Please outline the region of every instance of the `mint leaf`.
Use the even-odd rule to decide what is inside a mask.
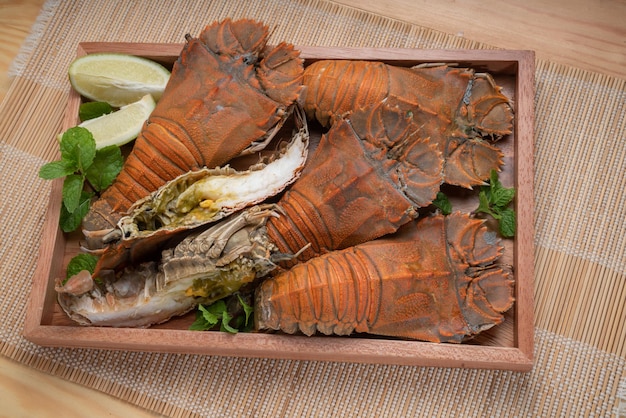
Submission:
[[[120,148],[114,144],[103,148],[97,151],[92,164],[87,170],[85,174],[88,181],[97,191],[101,191],[110,186],[121,170],[124,162]]]
[[[46,164],[41,167],[39,173],[39,177],[45,179],[49,180],[64,177],[73,173],[76,171],[76,166],[70,162],[63,160],[55,161]]]
[[[221,318],[221,311],[215,307],[215,304],[206,308],[202,305],[199,305],[199,308],[202,313],[202,315],[207,323],[212,326],[218,324]]]
[[[59,224],[63,232],[71,232],[77,229],[80,225],[84,216],[88,213],[91,200],[94,194],[89,192],[81,191],[79,203],[75,211],[71,213],[66,209],[65,205],[61,205],[61,211]]]
[[[490,185],[482,187],[479,193],[479,205],[475,212],[478,213],[482,212],[488,214],[498,221],[498,227],[501,235],[508,238],[513,237],[516,229],[516,216],[514,210],[506,207],[513,201],[515,194],[515,188],[504,188],[499,180],[497,170],[492,170],[490,174]]]
[[[78,126],[69,129],[62,134],[60,141],[61,160],[44,164],[40,169],[39,176],[45,179],[65,178],[62,191],[62,205],[59,224],[63,231],[70,232],[79,227],[83,217],[88,213],[90,201],[94,194],[83,191],[85,181],[88,180],[96,191],[101,191],[110,185],[121,170],[123,163],[123,159],[120,149],[116,146],[106,147],[98,151],[92,134],[86,129]]]
[[[79,205],[80,201],[81,192],[83,188],[84,180],[80,175],[73,174],[65,177],[62,193],[63,202],[65,207],[69,213],[73,213]]]
[[[499,230],[503,237],[509,238],[514,236],[516,231],[516,215],[513,209],[508,208],[500,212],[501,217],[499,221]]]
[[[60,145],[62,159],[75,164],[77,170],[84,172],[91,165],[96,154],[96,145],[92,134],[86,129],[78,126],[69,129],[63,133]]]
[[[95,270],[96,265],[99,258],[91,254],[81,253],[72,258],[68,264],[66,278],[69,278],[83,270],[88,270],[92,275]]]
[[[439,209],[443,215],[447,215],[451,213],[452,211],[452,206],[447,196],[442,192],[438,192],[436,198],[432,201],[433,205]]]
[[[227,310],[226,304],[224,300],[218,300],[212,304],[207,307],[207,311],[213,314],[217,317],[220,317],[222,313],[223,312]]]
[[[211,307],[206,308],[202,305],[198,305],[198,310],[196,314],[196,320],[192,324],[189,329],[191,330],[204,331],[209,330],[219,323],[222,316],[210,311],[212,311]]]
[[[513,199],[515,195],[515,190],[512,188],[505,188],[501,187],[494,190],[492,194],[491,199],[492,205],[498,208],[505,208]]]
[[[491,213],[490,206],[489,198],[487,195],[487,191],[483,190],[482,189],[479,193],[479,205],[475,212],[481,212],[489,214]]]
[[[232,333],[236,333],[239,331],[228,324],[232,318],[232,316],[225,309],[222,314],[222,320],[220,330],[224,332],[224,331]]]
[[[251,315],[253,314],[253,307],[244,302],[244,301],[239,294],[237,294],[237,298],[238,298],[240,304],[244,310],[245,314],[245,321],[244,326],[248,326],[250,322]]]
[[[218,301],[208,306],[199,305],[195,320],[189,328],[191,330],[201,331],[212,330],[218,323],[220,326],[220,331],[224,332],[237,333],[240,331],[250,331],[253,327],[253,321],[251,320],[253,311],[253,307],[246,304],[239,294],[236,294],[239,303],[245,314],[245,322],[242,314],[237,312],[238,308],[234,309],[234,317],[231,313],[228,308],[232,299],[226,298]],[[224,301],[228,299],[230,303],[228,304]]]
[[[205,331],[211,329],[213,325],[209,324],[205,318],[204,317],[203,313],[200,309],[201,304],[200,306],[199,304],[199,309],[196,313],[196,318],[194,322],[190,325],[189,330],[196,331]]]
[[[490,173],[490,189],[493,194],[494,190],[498,189],[502,187],[500,180],[499,182],[499,177],[497,171],[493,168]]]
[[[111,113],[113,109],[109,103],[103,102],[85,102],[80,105],[79,110],[79,117],[81,121],[92,119]]]

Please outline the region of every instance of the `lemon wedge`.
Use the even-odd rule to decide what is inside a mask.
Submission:
[[[92,119],[87,120],[78,125],[90,131],[94,138],[96,145],[96,150],[111,145],[116,145],[121,146],[135,139],[139,134],[145,122],[155,107],[155,101],[151,94],[146,94],[141,100],[122,107],[118,110],[108,114]]]
[[[78,93],[94,101],[106,102],[115,107],[121,107],[137,101],[147,94],[151,94],[157,102],[161,96],[170,76],[170,71],[155,61],[132,55],[117,53],[98,53],[81,56],[75,59],[69,66],[68,74],[71,85]]]

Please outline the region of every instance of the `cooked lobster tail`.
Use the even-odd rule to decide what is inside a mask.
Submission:
[[[411,117],[392,107],[380,105],[357,111],[351,116],[352,120],[338,120],[321,140],[315,152],[306,165],[299,180],[287,191],[278,203],[283,215],[269,220],[267,224],[268,234],[282,252],[293,254],[310,245],[302,254],[301,259],[306,259],[332,250],[346,248],[394,232],[401,226],[417,216],[417,208],[429,205],[436,196],[443,179],[441,153],[427,140],[418,137],[415,133],[418,127],[413,124]]]
[[[221,166],[251,148],[255,150],[262,149],[268,139],[287,118],[302,89],[303,61],[293,46],[283,43],[273,48],[267,47],[268,28],[260,23],[249,20],[234,21],[227,19],[206,27],[198,38],[188,37],[180,56],[174,64],[169,82],[159,102],[136,140],[133,148],[115,182],[101,196],[102,203],[96,203],[92,212],[85,219],[83,226],[88,233],[105,229],[98,213],[110,213],[109,229],[116,224],[120,212],[125,212],[133,203],[154,191],[169,181],[191,170]]]
[[[502,250],[493,233],[483,225],[483,221],[469,218],[466,214],[456,213],[446,217],[440,215],[425,218],[408,224],[393,235],[343,250],[329,253],[308,261],[262,283],[257,289],[255,299],[255,322],[258,329],[282,330],[287,333],[301,332],[307,335],[316,333],[344,335],[359,332],[436,342],[459,342],[503,321],[503,313],[513,305],[514,284],[509,267],[494,264]]]

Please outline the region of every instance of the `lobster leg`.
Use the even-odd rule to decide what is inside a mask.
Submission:
[[[301,332],[309,336],[318,331],[325,334],[345,335],[357,332],[436,342],[460,342],[503,321],[503,313],[513,305],[513,281],[509,267],[494,264],[502,250],[493,233],[486,228],[481,220],[472,219],[463,214],[456,213],[447,217],[439,216],[428,217],[406,225],[394,235],[317,257],[263,282],[256,290],[255,303],[255,324],[258,329],[282,330],[287,333]]]

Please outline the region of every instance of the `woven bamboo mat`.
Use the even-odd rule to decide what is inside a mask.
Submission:
[[[184,33],[196,34],[209,22],[227,17],[252,17],[276,27],[272,39],[321,46],[449,48],[490,48],[465,39],[338,6],[322,0],[280,0],[276,1],[218,0],[210,2],[168,1],[48,1],[12,69],[15,79],[0,109],[0,170],[3,186],[0,190],[0,295],[0,353],[27,365],[107,393],[167,416],[610,416],[626,414],[626,200],[624,173],[626,169],[626,81],[547,62],[536,62],[536,188],[535,367],[531,373],[314,362],[38,347],[21,336],[30,284],[35,268],[49,185],[36,176],[41,164],[56,157],[55,133],[59,133],[68,89],[65,72],[79,41],[182,42]]]

